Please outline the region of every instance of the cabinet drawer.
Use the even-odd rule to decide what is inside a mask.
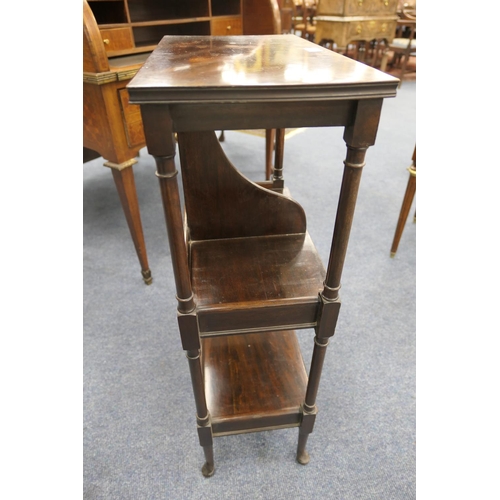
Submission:
[[[374,15],[395,14],[397,9],[397,0],[323,0],[319,3],[317,15],[357,16]]]
[[[133,49],[134,45],[131,29],[129,28],[113,28],[109,29],[101,29],[100,32],[105,46],[106,52],[114,52]]]
[[[215,36],[236,35],[240,35],[243,33],[242,28],[242,21],[240,16],[235,17],[212,18],[211,23],[211,35]]]
[[[355,21],[349,23],[349,32],[348,37],[352,40],[368,40],[385,38],[392,42],[396,28],[397,22],[398,21],[390,19],[381,19],[377,20]]]
[[[122,111],[122,115],[128,143],[129,147],[138,146],[145,143],[144,131],[143,130],[142,119],[139,105],[130,104],[128,92],[126,89],[120,89],[119,94]]]
[[[346,0],[345,15],[356,15],[360,16],[367,15],[371,16],[374,15],[395,14],[397,10],[397,0]]]

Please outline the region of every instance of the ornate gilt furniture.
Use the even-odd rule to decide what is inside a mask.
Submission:
[[[328,340],[334,333],[340,306],[339,287],[366,149],[374,143],[384,98],[395,96],[398,79],[291,34],[251,37],[165,37],[128,86],[131,102],[140,104],[148,151],[155,158],[163,202],[175,280],[180,335],[191,373],[199,438],[207,460],[201,471],[206,477],[214,473],[213,436],[291,427],[299,427],[297,461],[304,465],[310,460],[305,446],[317,414],[315,402]],[[214,132],[220,129],[259,129],[322,126],[343,126],[347,152],[329,261],[326,271],[307,231],[306,214],[284,186],[282,169],[274,169],[272,182],[253,183],[241,174],[226,158]],[[307,377],[295,333],[296,329],[315,329],[315,336],[311,367]],[[176,168],[174,132],[178,140],[181,176]],[[185,205],[181,207],[178,180],[182,181]]]
[[[137,161],[138,151],[146,145],[139,108],[129,103],[126,86],[164,35],[228,35],[281,33],[278,0],[170,0],[83,0],[83,147],[94,152],[106,159],[104,165],[111,169],[139,261],[144,281],[148,284],[153,281],[149,267],[132,167]],[[274,140],[274,131],[267,131],[266,158],[267,177],[271,169]]]
[[[390,252],[391,257],[395,256],[399,245],[408,216],[416,191],[416,145],[412,157],[412,164],[408,169],[409,173],[409,177],[400,212]]]
[[[400,67],[399,79],[401,86],[405,74],[410,57],[416,57],[416,15],[403,11],[400,15],[400,19],[398,19],[395,37],[387,46],[382,57],[380,69],[386,72],[388,61],[389,53],[392,53],[392,60],[389,65],[393,66],[399,63]]]
[[[373,40],[381,40],[392,41],[396,29],[398,0],[318,0],[316,20],[316,42],[322,44],[335,44],[339,52],[345,51],[351,42],[369,42]]]

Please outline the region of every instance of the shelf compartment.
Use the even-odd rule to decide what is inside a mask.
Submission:
[[[211,0],[212,16],[218,16],[239,15],[241,12],[241,0]]]
[[[136,47],[143,47],[152,45],[156,46],[165,35],[210,35],[210,21],[202,21],[200,22],[189,22],[174,24],[164,24],[148,26],[134,27],[133,31]]]
[[[214,436],[300,426],[302,412],[300,407],[304,400],[307,386],[307,376],[295,331],[282,331],[259,334],[253,333],[231,336],[207,338],[202,340],[202,360],[204,372],[206,399],[211,418]]]
[[[203,1],[183,0],[169,0],[168,2],[164,0],[128,0],[128,5],[131,22],[143,22],[161,20],[161,19],[168,20],[204,17],[209,17],[209,4],[208,0]]]
[[[89,4],[96,20],[98,25],[117,24],[122,24],[127,23],[127,18],[125,6],[125,2],[122,0],[104,0],[100,1],[90,1]]]
[[[303,234],[196,241],[190,244],[190,261],[192,285],[196,303],[201,335],[236,333],[243,330],[261,331],[309,328],[316,325],[319,296],[325,276],[324,266],[307,231]]]

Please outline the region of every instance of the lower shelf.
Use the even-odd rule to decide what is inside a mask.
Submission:
[[[307,384],[307,376],[295,331],[287,331],[256,333],[202,338],[202,356],[204,371],[207,405],[211,415],[213,432],[216,436],[280,428],[300,426],[301,414],[300,406],[304,401]]]

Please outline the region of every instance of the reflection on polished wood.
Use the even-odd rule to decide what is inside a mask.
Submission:
[[[224,102],[234,99],[240,99],[244,102],[269,100],[282,101],[299,97],[318,99],[345,99],[347,95],[363,97],[378,96],[387,97],[394,96],[393,81],[381,72],[292,35],[272,35],[263,37],[165,37],[143,67],[128,86],[129,92],[133,92],[135,103],[159,101],[177,103],[188,102],[192,103],[213,102],[220,98]]]
[[[148,150],[155,157],[163,202],[178,302],[178,321],[182,345],[187,355],[192,380],[198,435],[206,460],[201,472],[208,477],[214,473],[213,436],[286,427],[300,427],[296,458],[300,464],[308,464],[307,440],[314,427],[317,412],[316,398],[329,338],[334,335],[340,308],[340,284],[366,150],[374,144],[384,97],[394,97],[400,80],[293,35],[246,37],[165,37],[128,87],[132,102],[140,104]],[[305,212],[285,188],[282,164],[276,166],[272,181],[257,184],[244,177],[224,155],[214,131],[221,129],[278,129],[342,125],[347,148],[328,264],[326,270],[308,233]],[[309,328],[316,332],[309,376],[305,374],[295,330]],[[182,175],[177,175],[175,131],[177,135]],[[185,207],[181,207],[179,181],[183,188]],[[279,132],[280,149],[284,138]]]

